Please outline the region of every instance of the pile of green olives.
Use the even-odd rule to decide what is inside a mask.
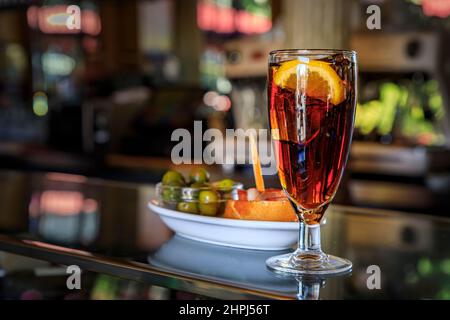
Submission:
[[[162,182],[161,195],[163,202],[172,206],[176,204],[176,209],[183,212],[203,215],[208,216],[216,216],[220,210],[220,206],[224,203],[227,193],[231,193],[236,184],[232,179],[225,179],[215,182],[210,182],[210,175],[208,171],[203,168],[195,168],[190,171],[188,180],[179,172],[172,170],[167,171],[162,178]]]

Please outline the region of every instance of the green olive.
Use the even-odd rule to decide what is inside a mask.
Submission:
[[[185,180],[183,176],[179,172],[172,170],[170,170],[166,172],[163,177],[162,180],[163,185],[180,186],[184,186],[185,184]]]
[[[224,179],[216,183],[217,188],[224,190],[228,190],[232,189],[235,183],[233,180],[229,179]]]
[[[219,199],[218,194],[215,192],[211,190],[204,190],[199,192],[199,202],[203,204],[208,204],[217,202]]]
[[[199,192],[199,202],[198,207],[201,215],[214,216],[217,214],[218,208],[219,202],[218,204],[219,197],[217,193],[215,191],[211,190],[204,190]]]
[[[198,207],[201,215],[211,216],[215,216],[217,214],[218,208],[218,202],[214,202],[212,203],[199,203]]]
[[[189,177],[191,183],[204,183],[209,182],[210,176],[207,170],[203,168],[195,168],[190,172]]]
[[[180,197],[180,189],[176,187],[172,187],[168,186],[166,188],[165,186],[162,192],[162,197],[165,202],[175,202],[179,201]]]
[[[194,213],[194,214],[198,213],[198,211],[197,204],[194,202],[179,202],[177,206],[177,210],[180,211],[190,213]]]

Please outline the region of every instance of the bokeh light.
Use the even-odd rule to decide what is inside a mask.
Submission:
[[[47,96],[44,92],[40,91],[34,94],[33,99],[33,110],[34,114],[41,117],[46,115],[48,112],[48,100]]]

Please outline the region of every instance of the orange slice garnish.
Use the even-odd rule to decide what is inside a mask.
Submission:
[[[293,90],[299,89],[304,91],[308,97],[319,99],[323,101],[328,101],[334,105],[337,105],[341,103],[345,100],[345,87],[342,81],[334,69],[327,62],[312,60],[305,62],[297,60],[283,62],[274,75],[274,81],[277,86]],[[298,75],[302,79],[297,79]]]

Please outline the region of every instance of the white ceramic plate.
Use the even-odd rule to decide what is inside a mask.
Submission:
[[[296,243],[298,236],[298,222],[281,222],[261,221],[239,220],[215,217],[210,217],[186,213],[181,212],[161,207],[154,201],[150,201],[149,206],[150,210],[158,214],[168,227],[180,236],[199,241],[214,244],[240,248],[263,250],[282,250],[290,248]]]

